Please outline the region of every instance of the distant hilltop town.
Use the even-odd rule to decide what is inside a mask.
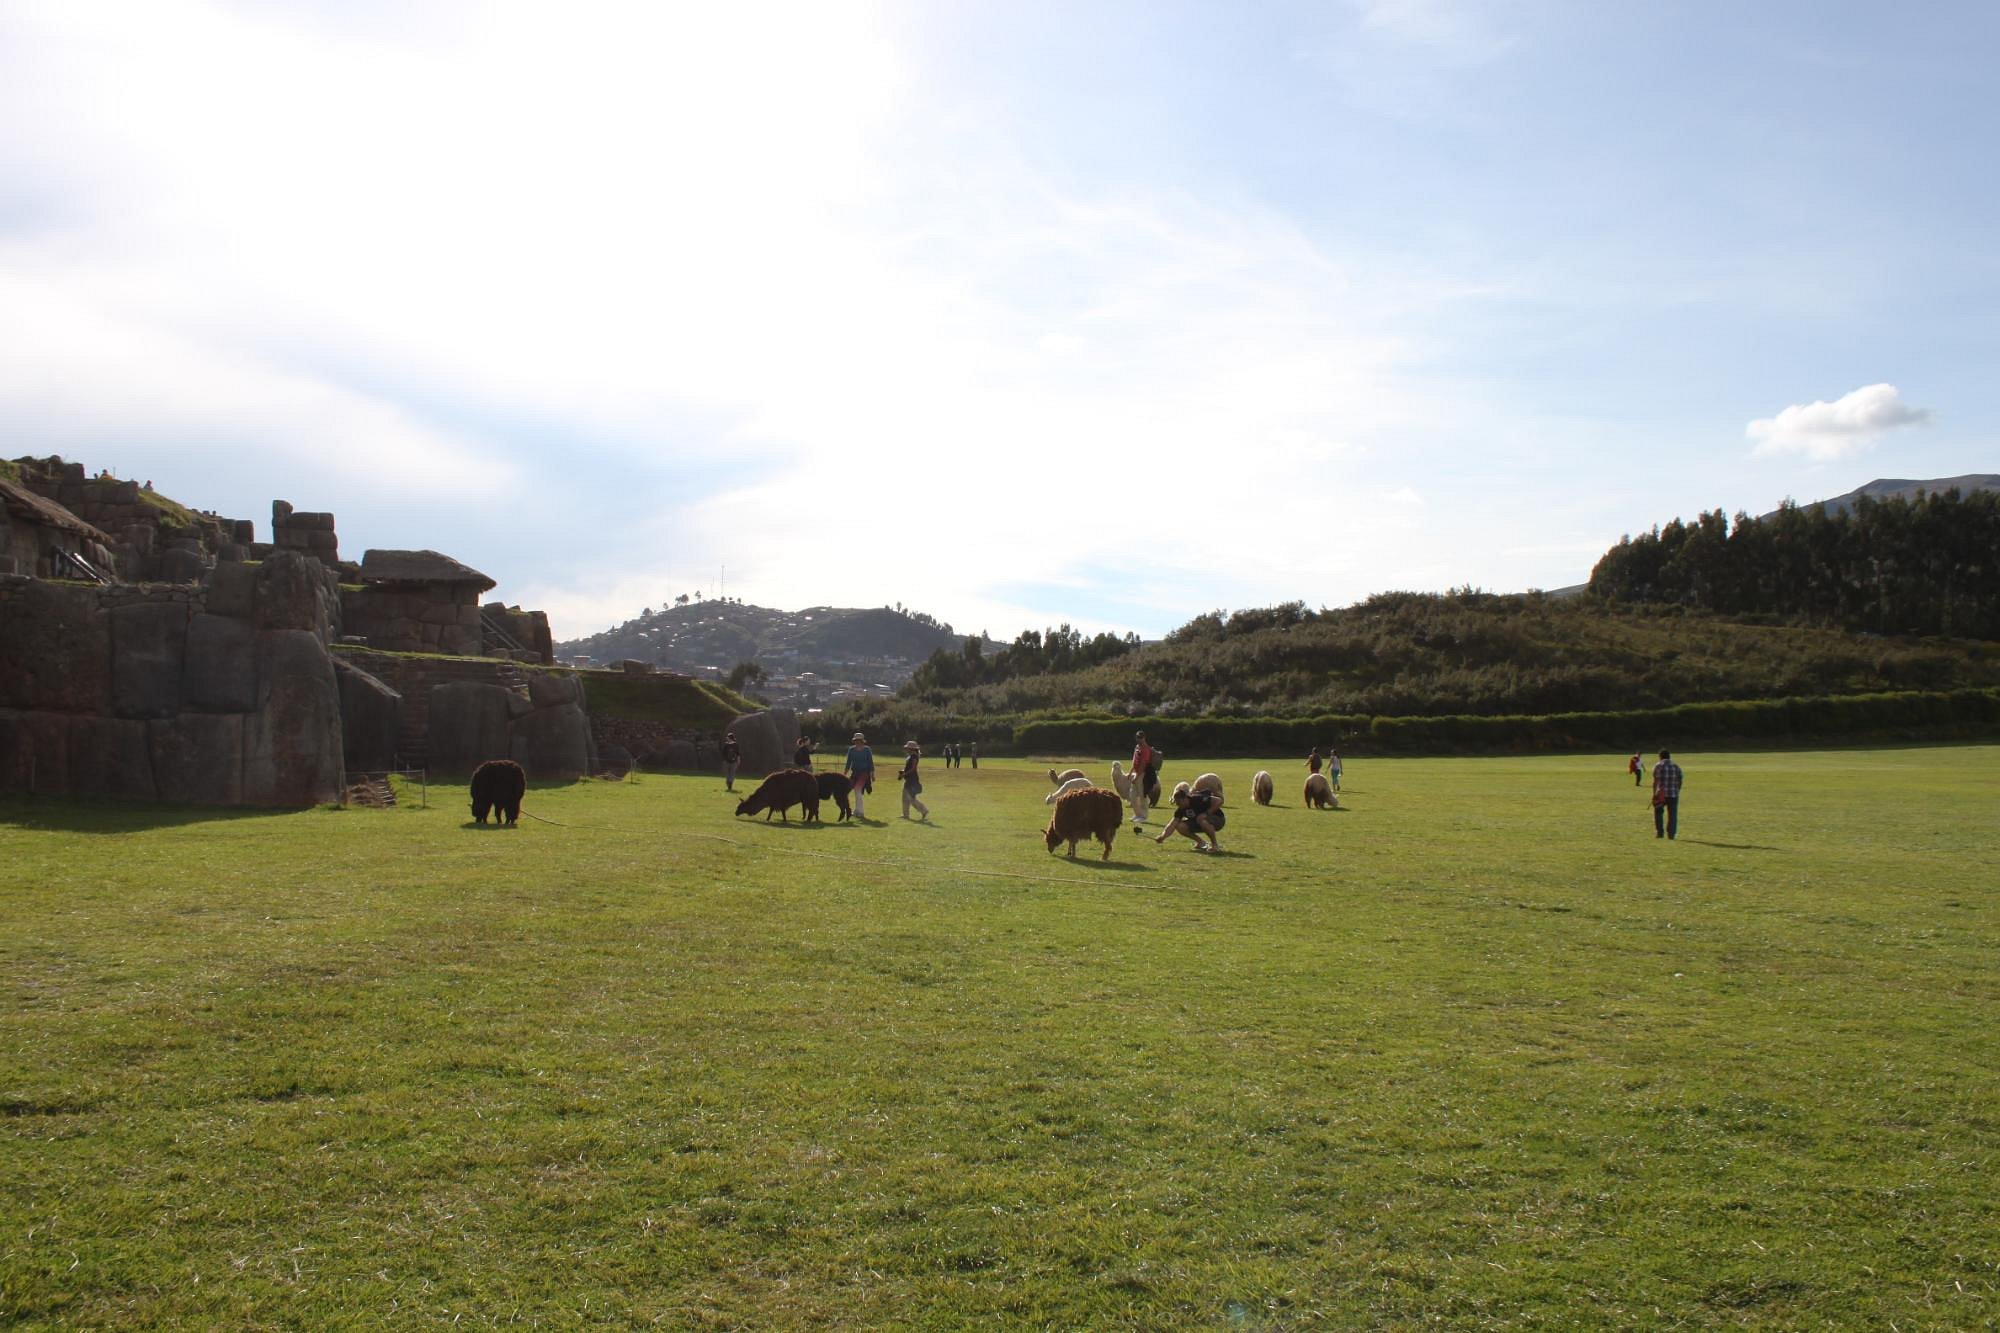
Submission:
[[[751,685],[759,697],[804,710],[892,694],[939,648],[958,651],[966,637],[931,616],[897,606],[863,609],[812,607],[793,612],[695,595],[675,599],[672,605],[644,609],[638,617],[595,635],[555,644],[557,659],[576,665],[632,660],[687,675]]]

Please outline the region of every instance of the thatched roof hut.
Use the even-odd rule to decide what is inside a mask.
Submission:
[[[10,519],[27,525],[54,529],[81,540],[96,542],[109,547],[114,540],[101,530],[79,518],[62,505],[0,477],[0,502]]]
[[[452,558],[431,550],[387,550],[371,549],[365,552],[361,565],[361,582],[365,584],[476,584],[478,592],[482,593],[496,586],[496,581]]]

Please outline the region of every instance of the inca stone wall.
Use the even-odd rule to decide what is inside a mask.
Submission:
[[[338,544],[334,514],[327,512],[299,512],[286,501],[273,501],[271,548],[275,550],[291,550],[315,557],[331,567],[338,562]]]
[[[0,793],[113,797],[219,805],[303,806],[338,800],[342,783],[342,732],[338,691],[328,645],[338,593],[331,573],[317,561],[282,552],[258,567],[218,564],[206,586],[94,588],[0,575]]]
[[[478,587],[470,583],[438,584],[376,584],[342,590],[344,633],[364,639],[369,647],[391,652],[419,652],[461,656],[480,656],[483,648]]]

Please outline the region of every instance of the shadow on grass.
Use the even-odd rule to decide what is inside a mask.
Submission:
[[[97,834],[121,834],[215,822],[252,819],[303,813],[320,807],[289,808],[180,806],[72,799],[50,799],[26,797],[0,800],[0,824],[29,830]]]
[[[1735,850],[1752,850],[1772,852],[1779,852],[1785,850],[1778,847],[1759,844],[1737,844],[1682,837],[1676,840],[1686,843],[1720,849]]]
[[[1080,855],[1074,859],[1058,855],[1052,858],[1063,863],[1096,870],[1109,871],[1152,873],[1156,868],[1144,863],[1116,860],[1106,861],[1096,857],[1087,857]]]

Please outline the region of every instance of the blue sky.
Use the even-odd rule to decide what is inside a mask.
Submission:
[[[487,571],[508,600],[549,610],[559,637],[583,635],[698,588],[776,605],[903,603],[999,636],[1055,622],[1157,634],[1204,610],[1293,599],[1338,606],[1387,588],[1563,586],[1623,533],[1706,508],[1759,512],[1884,477],[2000,471],[1994,65],[2000,10],[1988,5],[1534,3],[667,5],[0,0],[0,454],[60,452],[266,528],[271,499],[337,512],[344,550],[431,545]]]

